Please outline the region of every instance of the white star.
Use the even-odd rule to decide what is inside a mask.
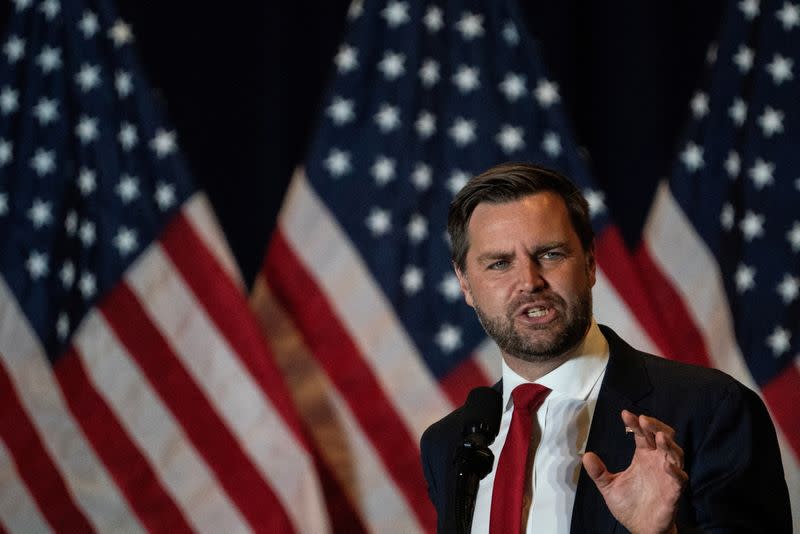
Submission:
[[[746,118],[747,112],[747,106],[743,99],[739,98],[736,98],[731,106],[728,111],[729,116],[737,126],[742,126]]]
[[[175,188],[173,184],[169,184],[164,182],[158,182],[156,185],[156,189],[154,195],[154,199],[160,210],[165,211],[172,207],[175,204],[176,200]]]
[[[84,196],[91,194],[96,188],[96,175],[94,171],[85,167],[80,169],[78,179],[77,181],[79,189]]]
[[[428,235],[428,226],[427,219],[418,213],[412,215],[406,228],[407,235],[412,244],[417,244],[424,240]]]
[[[504,153],[508,155],[525,147],[524,137],[524,132],[522,127],[517,127],[506,124],[504,124],[496,136],[496,140],[500,145]]]
[[[7,57],[9,63],[13,64],[20,60],[24,56],[25,50],[25,40],[15,35],[11,35],[4,45],[3,50]]]
[[[506,74],[506,75],[503,81],[499,84],[499,88],[506,98],[508,100],[512,102],[516,101],[527,92],[526,80],[525,76],[510,72]]]
[[[41,97],[37,104],[33,108],[32,112],[42,126],[46,125],[55,121],[59,118],[58,105],[58,101],[54,99],[49,99],[45,97]]]
[[[544,134],[541,146],[545,153],[554,158],[559,156],[562,151],[562,147],[560,142],[560,138],[555,132],[549,131]]]
[[[691,100],[690,105],[692,113],[695,119],[699,119],[708,114],[709,110],[709,101],[708,97],[705,93],[701,92],[697,92]]]
[[[37,175],[41,177],[47,174],[52,173],[55,169],[55,154],[53,150],[45,150],[41,148],[37,148],[36,152],[29,162],[31,166],[37,174]]]
[[[741,294],[755,287],[755,283],[754,279],[756,272],[755,268],[741,263],[737,267],[734,277],[737,293]]]
[[[96,237],[95,226],[93,222],[84,219],[79,228],[78,233],[79,238],[83,244],[87,247],[91,246],[95,241]]]
[[[432,170],[428,165],[421,163],[417,163],[411,175],[411,179],[412,183],[418,191],[423,191],[429,188],[432,183]]]
[[[738,5],[744,16],[748,20],[752,20],[760,13],[759,4],[759,0],[741,0]]]
[[[515,24],[509,21],[510,22],[506,22],[501,31],[501,34],[505,42],[510,46],[516,46],[519,41],[519,34]]]
[[[401,278],[401,282],[404,290],[407,295],[412,295],[417,293],[423,288],[423,271],[417,267],[409,264],[406,268]]]
[[[395,160],[381,155],[379,154],[371,168],[371,173],[375,181],[378,186],[384,186],[395,178]]]
[[[56,324],[56,329],[58,337],[60,341],[64,341],[69,334],[70,325],[69,324],[69,318],[65,312],[61,312],[58,317]]]
[[[800,252],[800,221],[794,221],[791,229],[786,233],[786,237],[791,247],[793,252]]]
[[[784,303],[788,305],[796,299],[800,293],[800,279],[789,274],[790,273],[785,273],[783,280],[777,285],[776,290],[781,297]]]
[[[354,70],[358,67],[358,61],[357,57],[358,51],[353,47],[347,44],[342,44],[334,58],[334,62],[337,67],[337,71],[341,74],[345,74]]]
[[[85,300],[92,298],[95,294],[97,289],[96,284],[95,277],[90,273],[87,272],[82,274],[78,283],[78,287],[81,294]]]
[[[776,85],[779,85],[785,81],[793,80],[793,75],[792,71],[793,65],[793,59],[782,56],[779,54],[775,54],[771,63],[767,64],[765,68],[772,77],[773,81]]]
[[[740,157],[736,151],[731,150],[724,164],[725,169],[731,179],[737,178],[739,174],[741,165]]]
[[[753,50],[744,45],[740,45],[739,49],[732,59],[737,66],[742,74],[746,73],[752,68],[754,56]]]
[[[732,229],[735,222],[735,211],[732,205],[726,202],[723,206],[720,216],[720,221],[721,225],[726,231],[730,231]]]
[[[767,346],[771,349],[775,357],[779,357],[784,353],[788,351],[790,347],[790,343],[791,335],[789,331],[780,326],[776,326],[772,333],[767,337],[766,342]]]
[[[368,228],[374,237],[379,237],[385,234],[392,230],[391,216],[390,212],[386,210],[377,207],[373,207],[365,222]]]
[[[13,160],[13,143],[2,138],[0,138],[0,167],[5,166]]]
[[[384,77],[387,81],[391,81],[395,80],[405,73],[405,55],[401,53],[396,53],[390,50],[385,53],[377,68],[382,72]]]
[[[91,65],[84,63],[75,77],[76,82],[84,93],[96,88],[100,83],[100,69],[99,65]]]
[[[465,65],[460,65],[452,78],[453,83],[455,84],[460,92],[464,94],[468,93],[480,87],[479,76],[479,70],[475,67],[469,67]]]
[[[138,135],[136,127],[132,124],[125,121],[120,124],[120,129],[118,133],[118,140],[124,151],[129,151],[138,144]]]
[[[363,11],[363,0],[353,0],[350,4],[348,8],[347,15],[347,19],[352,21],[356,19],[362,15]]]
[[[77,219],[77,213],[72,209],[67,215],[65,219],[65,228],[68,236],[72,237],[76,234],[78,224]]]
[[[154,137],[150,142],[151,149],[155,151],[157,157],[162,158],[175,152],[176,148],[176,137],[174,131],[167,131],[161,128],[157,129]]]
[[[44,0],[40,5],[39,9],[45,16],[47,20],[51,20],[57,16],[60,11],[60,3],[56,0]]]
[[[764,161],[760,158],[757,158],[753,166],[749,169],[748,174],[752,180],[755,188],[759,190],[766,186],[774,183],[773,174],[775,167],[773,163]]]
[[[33,0],[12,0],[12,1],[15,5],[16,11],[19,12],[23,11],[31,6]]]
[[[439,63],[433,59],[428,58],[423,61],[421,68],[419,70],[419,75],[423,86],[427,88],[433,87],[440,79]]]
[[[534,91],[534,95],[540,106],[547,108],[560,100],[560,96],[558,92],[558,84],[543,78],[538,81],[537,86]]]
[[[98,122],[96,118],[90,117],[84,115],[81,116],[77,125],[76,126],[76,134],[79,138],[82,144],[86,144],[95,140],[96,140],[99,134],[98,129]]]
[[[407,3],[402,1],[390,0],[385,8],[381,12],[381,16],[387,21],[387,25],[391,28],[395,28],[408,22],[410,18],[409,19],[408,11],[409,7]]]
[[[14,89],[8,86],[4,86],[2,90],[0,90],[0,111],[5,115],[12,113],[18,109],[18,92]]]
[[[783,112],[768,106],[764,109],[764,113],[758,118],[758,124],[761,128],[761,130],[765,137],[772,137],[774,134],[783,132]]]
[[[424,139],[430,138],[436,131],[436,119],[434,115],[426,110],[421,111],[415,124],[415,128],[419,136]]]
[[[459,169],[455,169],[451,174],[446,183],[446,187],[451,193],[454,196],[465,186],[469,179],[469,174]]]
[[[448,131],[449,135],[458,147],[462,148],[471,143],[476,139],[476,132],[475,134],[476,125],[475,121],[466,119],[462,117],[456,117],[452,125]]]
[[[132,78],[130,74],[125,71],[120,70],[115,73],[115,88],[120,98],[124,98],[131,94],[133,87]]]
[[[352,169],[350,155],[348,152],[342,151],[334,147],[330,151],[323,163],[324,168],[330,173],[333,178],[339,178],[349,173]]]
[[[349,123],[355,119],[354,102],[353,100],[343,98],[337,95],[333,97],[331,102],[326,111],[327,114],[331,119],[335,125],[340,126]]]
[[[751,241],[757,237],[762,237],[764,233],[763,227],[765,220],[764,216],[748,210],[745,214],[744,218],[740,221],[739,227],[746,241]]]
[[[120,47],[133,41],[133,34],[129,25],[120,19],[117,19],[111,28],[109,29],[108,34],[109,38],[113,41],[115,47]]]
[[[116,192],[124,204],[127,204],[139,197],[139,185],[138,180],[136,177],[125,174],[122,174],[114,192]]]
[[[583,192],[584,197],[588,203],[590,216],[591,217],[602,214],[606,211],[605,196],[602,191],[590,189],[585,189]]]
[[[680,156],[681,160],[684,164],[689,172],[694,172],[703,167],[705,163],[703,157],[703,148],[691,141],[689,141]]]
[[[426,11],[423,20],[423,22],[429,32],[435,33],[444,26],[442,9],[435,6],[430,6]]]
[[[401,124],[399,112],[399,108],[386,103],[382,103],[378,112],[374,116],[375,121],[382,133],[389,133],[397,129]]]
[[[58,69],[62,66],[61,51],[59,48],[53,48],[45,44],[36,59],[37,64],[45,74],[52,72],[54,70]]]
[[[445,322],[440,328],[435,337],[435,342],[444,353],[450,353],[460,348],[462,344],[461,335],[461,330],[455,326]]]
[[[66,260],[61,269],[59,273],[59,277],[65,289],[70,289],[74,281],[75,275],[75,271],[74,266],[70,260]]]
[[[455,302],[461,297],[461,290],[459,282],[454,273],[447,273],[438,285],[438,290],[448,302]]]
[[[50,224],[52,220],[51,206],[49,202],[45,202],[38,198],[36,198],[27,213],[28,216],[31,220],[34,228],[37,229]]]
[[[137,236],[134,230],[121,226],[113,239],[113,244],[122,256],[126,256],[136,249],[138,246]]]
[[[781,9],[777,11],[776,16],[782,23],[784,30],[788,31],[796,26],[800,25],[800,6],[785,1]]]
[[[26,262],[26,267],[32,279],[35,280],[47,275],[49,271],[48,262],[48,255],[34,250],[29,255]]]
[[[86,39],[93,37],[99,28],[98,18],[94,13],[88,10],[85,10],[78,24],[79,29],[83,34]]]
[[[484,35],[483,20],[483,16],[481,15],[468,12],[464,12],[459,20],[456,24],[456,28],[465,40],[469,41],[473,39]]]

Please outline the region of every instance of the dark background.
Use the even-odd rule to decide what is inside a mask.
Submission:
[[[207,191],[247,282],[251,283],[259,267],[286,187],[294,167],[301,162],[314,127],[334,55],[345,30],[346,0],[267,2],[159,2],[151,0],[122,0],[117,6],[123,17],[132,25],[140,58],[152,83],[161,94],[195,178]],[[688,100],[701,82],[706,53],[720,26],[725,5],[722,0],[645,2],[633,0],[602,2],[520,0],[528,29],[538,42],[546,64],[557,84],[579,144],[586,149],[592,171],[607,193],[606,202],[631,248],[636,244],[658,179],[667,176],[688,112]],[[1,20],[4,28],[11,4],[4,0]]]

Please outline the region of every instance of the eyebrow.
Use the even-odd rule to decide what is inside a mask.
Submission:
[[[479,263],[492,260],[506,260],[511,258],[516,254],[512,251],[490,250],[479,255],[476,259]],[[558,248],[564,248],[568,247],[568,243],[565,241],[553,241],[538,246],[532,251],[531,255],[534,256]]]

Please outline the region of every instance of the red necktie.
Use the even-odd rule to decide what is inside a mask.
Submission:
[[[508,434],[497,465],[492,499],[489,534],[517,534],[521,532],[521,518],[524,488],[526,478],[526,462],[531,439],[532,417],[550,391],[546,386],[531,383],[517,386],[511,393],[514,407]]]

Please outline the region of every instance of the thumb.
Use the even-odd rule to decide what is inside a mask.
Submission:
[[[613,481],[613,474],[608,471],[604,462],[600,459],[598,455],[592,452],[587,452],[583,455],[582,462],[583,466],[589,476],[595,483],[600,491]]]

